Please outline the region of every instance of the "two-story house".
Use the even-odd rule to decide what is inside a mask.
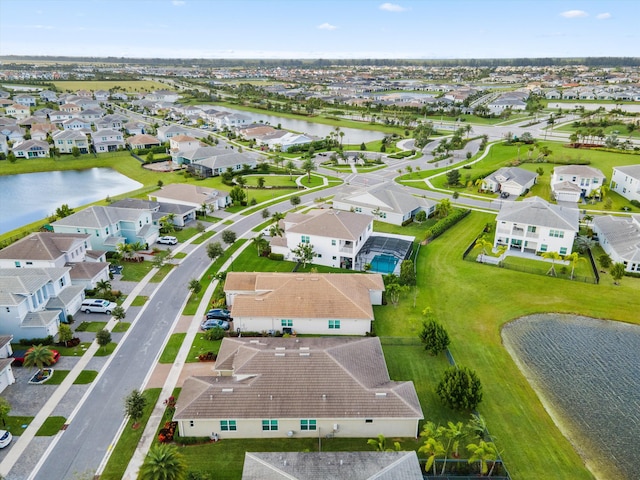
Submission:
[[[80,119],[82,118],[71,118],[62,122],[63,129],[68,130],[77,130],[88,133],[91,132],[91,121]]]
[[[89,152],[89,143],[86,135],[76,130],[62,130],[53,134],[52,138],[54,142],[54,146],[58,149],[59,153],[72,153],[74,146],[78,148],[80,153],[85,154]]]
[[[0,394],[10,385],[16,382],[13,372],[12,367],[13,360],[12,356],[13,352],[11,345],[13,339],[13,335],[0,335]]]
[[[532,253],[556,252],[563,256],[572,252],[574,240],[579,228],[579,209],[552,204],[538,197],[525,198],[522,202],[508,202],[504,203],[496,218],[497,223],[494,244],[494,248],[505,245],[512,249]]]
[[[581,165],[569,165],[563,166],[555,167],[550,181],[552,191],[556,200],[560,202],[577,202],[584,198],[599,193],[600,187],[606,182],[606,178],[600,170],[592,167]]]
[[[10,116],[18,120],[26,119],[32,114],[29,107],[17,104],[14,104],[9,106],[5,107],[5,113]]]
[[[93,146],[97,153],[117,151],[119,149],[123,149],[125,145],[123,134],[119,131],[111,129],[101,129],[91,134]]]
[[[640,201],[640,164],[635,165],[621,166],[613,167],[613,172],[610,186],[611,190],[631,201],[632,200]]]
[[[99,281],[109,279],[109,265],[106,261],[106,251],[90,250],[90,243],[91,235],[87,234],[68,233],[34,232],[28,236],[0,250],[0,268],[54,268],[71,267],[70,277],[72,285],[80,285],[87,289],[94,288]]]
[[[72,285],[70,274],[71,267],[61,268],[20,268],[0,269],[0,333],[6,335],[12,335],[16,341],[25,338],[43,338],[50,335],[56,336],[60,322],[65,322],[68,316],[76,313],[80,308],[84,295],[84,285]]]
[[[21,94],[14,96],[13,100],[17,103],[23,106],[29,107],[36,106],[36,98],[34,95],[28,94]]]
[[[117,251],[117,244],[130,244],[138,242],[144,245],[154,243],[159,235],[159,227],[153,224],[152,212],[148,210],[111,207],[107,206],[93,206],[51,223],[55,233],[87,233],[91,235],[90,242],[93,250]]]
[[[373,231],[374,216],[331,209],[321,210],[311,210],[308,214],[289,213],[282,222],[284,232],[282,237],[276,236],[271,238],[271,250],[275,253],[281,253],[288,259],[293,260],[294,256],[292,250],[297,248],[301,244],[309,244],[313,246],[314,258],[311,263],[350,270],[355,269],[356,258]]]
[[[618,217],[610,215],[605,216],[596,216],[593,221],[593,233],[597,235],[598,241],[603,250],[609,255],[614,263],[622,263],[625,267],[626,272],[640,274],[640,215],[633,215],[630,217]]]
[[[50,146],[47,141],[33,140],[27,140],[14,146],[13,152],[17,158],[44,158],[50,156]]]

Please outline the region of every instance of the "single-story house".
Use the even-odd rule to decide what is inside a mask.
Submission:
[[[637,214],[630,217],[618,217],[609,215],[605,216],[595,216],[593,222],[593,231],[597,238],[602,248],[611,258],[614,263],[624,263],[626,272],[640,273],[640,215]]]
[[[536,182],[537,178],[537,174],[522,168],[516,167],[502,167],[485,178],[481,186],[481,190],[492,192],[506,192],[512,195],[519,196],[525,194]]]
[[[307,480],[312,477],[316,479],[353,480],[423,480],[421,466],[415,451],[387,451],[325,452],[246,452],[241,480]]]
[[[183,204],[201,210],[203,204],[206,204],[208,211],[215,211],[226,207],[231,204],[231,200],[229,192],[190,184],[180,184],[176,183],[166,185],[149,195],[149,199],[162,203]]]
[[[610,186],[611,190],[629,200],[635,200],[640,201],[640,164],[635,165],[621,166],[613,167],[613,172]]]
[[[579,228],[579,210],[575,208],[552,204],[538,197],[529,197],[520,202],[507,202],[503,204],[496,218],[497,223],[494,244],[494,248],[505,244],[511,249],[532,253],[557,252],[561,255],[566,255],[572,252],[574,240]]]
[[[137,134],[126,139],[126,143],[130,145],[133,150],[140,149],[145,149],[161,145],[160,142],[156,137],[148,134]]]
[[[396,225],[401,225],[414,217],[419,211],[424,211],[428,217],[434,213],[436,204],[434,201],[412,195],[401,190],[396,184],[384,183],[370,188],[356,188],[338,193],[333,198],[333,208],[338,210],[351,211],[373,216],[380,221]]]
[[[378,337],[356,338],[283,338],[261,337],[257,338],[223,338],[212,376],[189,377],[185,381],[173,416],[181,436],[217,437],[221,439],[258,438],[316,438],[320,436],[371,438],[381,434],[387,437],[416,437],[423,414],[413,383],[409,381],[391,381]]]
[[[289,333],[347,335],[364,335],[371,330],[371,323],[374,319],[372,305],[381,305],[384,286],[381,274],[326,274],[292,273],[228,272],[224,288],[227,304],[231,310],[235,328],[241,331],[281,331]]]

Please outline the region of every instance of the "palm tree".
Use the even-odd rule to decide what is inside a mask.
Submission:
[[[374,439],[368,439],[366,444],[373,446],[375,451],[384,452],[390,451],[394,451],[393,449],[387,448],[386,443],[386,439],[384,435],[380,434]],[[400,443],[396,441],[394,444],[395,451],[400,451]]]
[[[478,444],[471,444],[467,445],[467,450],[472,454],[468,460],[469,463],[479,462],[480,466],[480,474],[490,476],[495,466],[495,461],[498,457],[498,452],[494,442],[487,442],[480,440]],[[488,462],[492,462],[491,471],[488,467]]]
[[[178,452],[177,448],[173,445],[162,443],[151,447],[139,471],[139,478],[142,480],[183,480],[187,478],[187,464],[182,454]]]
[[[444,218],[448,216],[451,210],[451,203],[449,199],[443,199],[436,205],[435,212],[437,217],[440,218]]]
[[[293,172],[296,168],[295,164],[292,160],[288,160],[285,166],[286,171],[288,172],[290,176],[290,180],[292,181],[292,176]]]
[[[42,376],[45,367],[51,365],[54,361],[54,356],[52,350],[47,346],[39,345],[31,347],[24,357],[23,365],[26,367],[31,367],[35,366],[39,371],[39,375]]]
[[[555,262],[556,260],[560,260],[563,258],[558,254],[560,253],[553,251],[549,251],[551,252],[544,252],[541,256],[546,259],[551,259],[552,263],[551,268],[547,271],[547,275],[556,276],[555,266]]]
[[[96,283],[96,289],[98,292],[105,293],[111,291],[112,287],[111,283],[107,280],[101,280]]]
[[[266,247],[268,243],[264,238],[264,234],[262,232],[255,236],[252,240],[252,244],[256,247],[258,256],[261,256],[262,250]]]
[[[310,158],[309,158],[304,161],[304,162],[302,166],[303,171],[308,175],[308,183],[310,183],[311,179],[310,175],[312,171],[316,171],[317,167],[314,161]]]
[[[577,249],[581,253],[585,253],[589,249],[593,248],[596,243],[593,239],[585,235],[578,235],[575,241]]]
[[[474,249],[477,248],[481,248],[481,262],[485,261],[484,260],[484,255],[488,255],[488,249],[492,248],[493,246],[494,245],[483,236],[480,236],[476,241],[474,245]]]
[[[427,471],[431,468],[433,468],[433,475],[436,475],[436,470],[435,461],[437,457],[446,457],[446,451],[441,441],[433,437],[429,437],[426,441],[418,450],[418,452],[427,454],[428,458],[425,467],[425,471]]]
[[[586,213],[583,217],[583,222],[587,225],[591,222],[592,222],[594,218],[593,215],[587,214]]]
[[[574,274],[575,268],[578,263],[582,261],[585,261],[585,258],[579,256],[578,252],[572,252],[572,253],[565,256],[564,260],[568,261],[571,263],[572,267],[570,278],[572,279],[574,278]]]

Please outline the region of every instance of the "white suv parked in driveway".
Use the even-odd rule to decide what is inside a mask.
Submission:
[[[117,305],[116,303],[112,302],[102,299],[87,299],[82,302],[80,310],[85,313],[105,313],[110,315],[113,310]]]
[[[160,244],[176,245],[178,242],[177,243],[177,238],[173,236],[162,236],[157,239],[157,243]]]

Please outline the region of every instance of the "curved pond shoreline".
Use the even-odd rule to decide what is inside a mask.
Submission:
[[[632,479],[637,472],[640,453],[636,447],[637,428],[640,423],[640,326],[626,323],[565,314],[537,314],[516,319],[505,325],[502,331],[503,343],[519,368],[534,389],[553,420],[584,460],[586,465],[598,479]]]

